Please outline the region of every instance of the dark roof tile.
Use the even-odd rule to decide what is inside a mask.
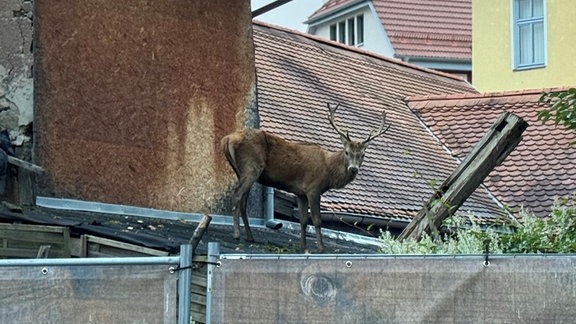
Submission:
[[[386,135],[373,141],[367,151],[367,156],[356,180],[343,189],[329,191],[322,197],[322,208],[328,211],[367,214],[408,221],[417,213],[433,192],[427,181],[435,179],[441,182],[456,168],[456,162],[422,124],[405,103],[404,98],[408,96],[441,95],[452,95],[475,91],[468,83],[452,76],[412,65],[316,37],[256,22],[254,26],[254,35],[258,89],[258,103],[262,128],[294,141],[314,142],[330,150],[341,149],[339,138],[327,121],[326,102],[343,104],[337,114],[337,122],[349,127],[353,138],[363,138],[380,123],[382,110],[386,109],[388,121],[393,125]],[[485,188],[479,188],[461,208],[462,213],[470,210],[482,217],[490,217],[498,213],[499,208],[495,200],[491,199]]]
[[[453,153],[462,159],[473,145],[484,133],[486,129],[503,111],[510,111],[526,120],[529,124],[520,143],[504,162],[492,171],[485,182],[487,188],[506,204],[514,208],[524,206],[540,216],[548,215],[555,196],[564,196],[576,193],[576,147],[569,144],[576,141],[576,134],[560,127],[556,127],[551,123],[544,124],[537,120],[537,113],[543,107],[538,101],[543,91],[562,90],[567,88],[541,89],[479,94],[451,95],[411,97],[406,98],[410,106]]]

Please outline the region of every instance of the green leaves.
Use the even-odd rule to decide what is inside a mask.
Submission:
[[[524,214],[520,222],[522,225],[518,227],[514,233],[502,236],[502,241],[506,251],[516,253],[572,253],[576,252],[576,197],[568,197],[570,198],[558,199],[555,201],[553,209],[549,217],[545,218],[537,218],[528,214]]]
[[[451,235],[447,235],[441,239],[426,235],[419,241],[407,240],[399,242],[388,232],[382,233],[381,238],[383,244],[382,253],[391,254],[481,254],[485,244],[488,240],[490,253],[576,253],[576,195],[555,200],[551,214],[545,218],[539,218],[528,212],[522,210],[520,221],[512,220],[497,231],[493,228],[486,228],[479,226],[471,215],[469,217],[455,216],[447,219],[444,226],[450,229]],[[501,230],[512,229],[507,232]]]
[[[544,124],[551,119],[553,120],[555,125],[562,125],[570,130],[576,130],[576,88],[571,88],[567,90],[543,93],[538,102],[548,107],[537,113],[538,120],[541,120]]]
[[[477,224],[473,220],[471,214],[469,217],[455,216],[447,219],[444,225],[450,229],[452,234],[441,239],[424,233],[422,237],[419,241],[411,240],[405,240],[401,242],[395,240],[389,232],[382,233],[381,238],[383,246],[379,252],[387,254],[481,254],[484,250],[485,242],[489,240],[489,250],[493,253],[502,253],[503,251],[500,245],[500,240],[496,232],[488,230],[484,230]]]

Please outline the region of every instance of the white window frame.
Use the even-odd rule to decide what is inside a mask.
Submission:
[[[364,14],[359,14],[357,15],[349,16],[344,19],[339,20],[329,25],[330,37],[331,40],[335,41],[352,46],[358,47],[362,47],[364,44],[365,35],[364,34]],[[359,16],[361,19],[362,26],[363,27],[359,28]],[[334,40],[332,30],[336,30],[335,34],[336,38]],[[353,35],[349,34],[353,31]],[[362,39],[362,42],[357,41]]]
[[[541,17],[532,17],[519,19],[520,4],[520,0],[511,0],[511,16],[512,54],[513,70],[525,70],[545,67],[547,64],[547,35],[546,0],[529,0],[532,9],[534,1],[542,1],[543,12]],[[525,63],[521,63],[520,54],[521,56],[520,33],[520,26],[530,26],[531,28],[540,23],[543,25],[543,37],[542,41],[543,51],[543,57],[541,61],[537,61],[533,58],[531,62]],[[534,51],[534,33],[532,29],[531,35],[532,43],[531,51]]]

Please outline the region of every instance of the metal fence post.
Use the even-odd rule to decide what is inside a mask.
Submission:
[[[218,258],[220,257],[219,243],[215,242],[209,242],[208,245],[207,268],[207,277],[206,300],[206,324],[211,324],[211,313],[212,287],[212,273]]]
[[[180,257],[178,279],[178,324],[190,324],[191,304],[191,288],[192,244],[183,244],[180,248]]]

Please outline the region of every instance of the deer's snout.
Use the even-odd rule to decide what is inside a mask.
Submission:
[[[359,169],[357,166],[353,165],[352,165],[348,167],[348,171],[355,174],[358,173]]]

